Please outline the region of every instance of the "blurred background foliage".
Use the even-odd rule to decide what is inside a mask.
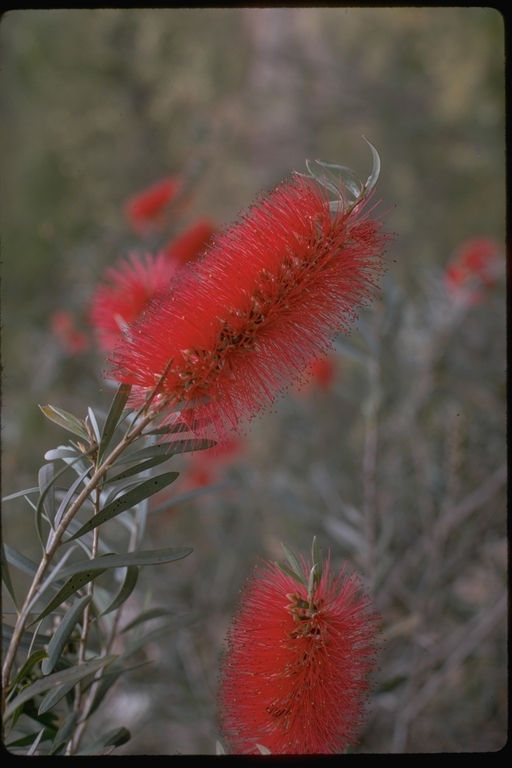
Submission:
[[[135,672],[114,691],[100,720],[132,728],[133,738],[118,753],[211,753],[218,737],[215,702],[219,654],[237,594],[257,557],[281,559],[280,540],[305,553],[315,532],[337,567],[345,560],[360,571],[383,617],[384,643],[368,727],[356,752],[482,751],[499,749],[506,740],[505,321],[505,269],[481,302],[453,309],[443,287],[443,270],[459,244],[473,237],[493,238],[505,252],[504,29],[500,14],[491,8],[246,8],[12,11],[2,17],[0,29],[2,137],[1,230],[3,340],[3,494],[33,485],[44,451],[66,440],[57,427],[45,421],[37,406],[48,402],[84,417],[87,405],[106,409],[110,399],[103,358],[93,347],[79,356],[68,354],[50,331],[51,314],[62,309],[73,311],[85,332],[89,299],[104,268],[140,246],[123,217],[127,198],[166,175],[183,175],[193,190],[193,203],[174,225],[176,233],[200,216],[208,215],[224,227],[261,191],[305,168],[305,157],[349,165],[365,180],[372,164],[363,134],[379,149],[384,166],[377,190],[387,229],[397,232],[381,297],[362,317],[349,340],[339,339],[333,385],[294,391],[249,428],[237,461],[205,473],[212,483],[228,476],[232,486],[150,518],[148,536],[153,545],[193,545],[192,557],[145,574],[147,600],[198,616],[197,623],[147,650],[155,664]],[[37,550],[24,507],[16,502],[5,511],[2,534],[29,557]],[[184,485],[192,461],[182,459]]]

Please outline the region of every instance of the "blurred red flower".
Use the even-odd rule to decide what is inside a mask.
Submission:
[[[163,228],[166,222],[165,217],[166,209],[183,187],[180,177],[167,177],[132,197],[125,203],[125,211],[127,218],[135,232],[141,236]]]
[[[178,270],[178,264],[163,254],[155,256],[147,254],[145,260],[133,253],[128,260],[121,260],[113,267],[106,269],[104,277],[106,283],[99,286],[94,294],[89,315],[90,323],[95,329],[100,346],[105,350],[112,350],[126,328],[142,316],[153,298],[162,294],[167,290],[170,282]]]
[[[261,744],[273,754],[335,754],[354,743],[358,732],[364,722],[365,708],[370,689],[368,674],[376,668],[378,617],[372,610],[369,598],[360,592],[360,583],[357,575],[345,576],[343,570],[335,579],[329,572],[329,562],[310,592],[307,586],[311,567],[302,559],[303,585],[282,571],[276,564],[267,563],[262,573],[253,576],[247,583],[240,599],[237,613],[228,633],[228,650],[222,662],[219,698],[222,731],[232,752],[239,754],[258,753],[256,744]]]
[[[191,490],[213,484],[221,481],[224,470],[239,459],[243,451],[243,443],[237,438],[231,438],[224,443],[222,447],[199,451],[190,455],[188,460],[186,469],[182,472],[184,490]]]
[[[86,334],[75,327],[75,319],[73,313],[68,310],[60,310],[54,312],[50,318],[50,328],[52,333],[66,353],[72,355],[79,354],[86,351],[89,347],[89,340]]]
[[[491,238],[484,237],[469,239],[460,245],[447,267],[444,275],[446,288],[449,295],[469,304],[476,304],[482,301],[484,297],[483,289],[493,287],[502,265],[501,248],[497,242]]]
[[[313,361],[304,371],[303,377],[304,381],[296,384],[295,388],[295,392],[298,397],[303,398],[309,396],[316,388],[326,393],[331,392],[337,375],[337,363],[336,356],[332,355],[327,355]]]
[[[348,331],[359,307],[369,302],[374,290],[377,276],[383,272],[382,252],[390,236],[381,232],[381,222],[362,212],[364,200],[361,196],[351,207],[341,196],[332,204],[324,187],[318,181],[298,175],[261,198],[232,227],[219,236],[203,258],[186,266],[175,278],[169,291],[159,302],[151,303],[140,322],[129,328],[111,358],[110,378],[134,385],[132,404],[143,401],[162,377],[159,396],[170,412],[177,403],[196,404],[182,413],[182,418],[209,420],[217,437],[224,440],[229,430],[238,428],[241,420],[252,417],[266,404],[271,403],[282,389],[290,384],[313,358],[325,352],[339,331]]]
[[[164,247],[163,252],[172,259],[174,259],[181,265],[197,258],[212,242],[214,236],[217,232],[217,228],[209,218],[202,218],[197,221],[177,237],[172,240]]]

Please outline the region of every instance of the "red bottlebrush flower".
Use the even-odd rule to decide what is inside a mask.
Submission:
[[[361,586],[357,575],[345,576],[343,569],[336,578],[329,574],[329,560],[322,575],[313,573],[304,559],[300,565],[295,559],[295,566],[283,572],[279,566],[267,563],[263,572],[248,581],[242,594],[237,613],[228,633],[228,650],[222,662],[219,697],[221,728],[233,754],[258,753],[256,745],[261,744],[273,754],[336,754],[354,743],[365,717],[365,706],[371,689],[367,674],[376,669],[378,617],[372,610],[369,598],[360,592]]]
[[[176,274],[178,265],[163,254],[153,256],[148,254],[143,261],[138,255],[132,254],[129,260],[120,260],[116,266],[107,269],[105,273],[106,284],[100,286],[94,294],[89,315],[91,325],[95,328],[101,348],[105,350],[112,350],[126,327],[141,317],[153,298],[164,293],[168,288],[170,281]]]
[[[128,220],[137,234],[143,235],[162,228],[165,224],[165,210],[181,189],[182,183],[178,177],[167,177],[130,198],[125,205],[125,212]]]
[[[210,245],[218,229],[214,225],[207,217],[199,220],[164,247],[163,252],[171,258],[175,260],[181,265],[195,259]]]
[[[73,314],[68,310],[60,310],[53,313],[50,319],[50,328],[52,333],[66,352],[71,355],[79,354],[86,351],[89,347],[89,340],[86,334],[76,328]]]
[[[481,302],[484,297],[482,289],[492,287],[502,266],[499,244],[491,238],[483,237],[467,240],[458,248],[446,269],[444,276],[446,288],[449,295],[466,304],[476,304]]]
[[[176,403],[196,401],[195,407],[188,410],[189,418],[210,421],[218,438],[224,439],[229,429],[238,429],[241,420],[251,418],[294,380],[314,357],[326,351],[339,331],[348,331],[359,307],[370,301],[378,275],[383,271],[382,253],[389,236],[380,232],[382,223],[361,210],[371,185],[361,185],[355,201],[350,204],[340,191],[329,182],[297,175],[258,201],[236,224],[220,235],[203,258],[186,266],[174,280],[168,293],[148,308],[142,321],[129,329],[114,351],[109,377],[134,386],[133,393],[143,401],[159,382],[159,397],[170,411]],[[326,189],[334,189],[339,199],[330,203]]]

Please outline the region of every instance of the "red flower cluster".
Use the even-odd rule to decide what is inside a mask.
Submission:
[[[182,181],[177,177],[167,177],[132,197],[127,202],[125,206],[125,212],[128,220],[136,233],[142,235],[161,229],[165,223],[165,213],[166,209],[182,188]]]
[[[116,343],[128,326],[141,317],[152,299],[164,293],[168,288],[171,279],[177,272],[178,264],[163,254],[155,256],[147,254],[144,262],[138,255],[132,254],[129,260],[120,260],[117,265],[106,270],[105,277],[107,284],[100,285],[94,294],[89,315],[90,321],[96,332],[101,349],[111,351]]]
[[[197,258],[212,242],[213,238],[217,231],[216,227],[210,219],[203,218],[198,220],[181,234],[172,240],[163,250],[166,255],[181,265]]]
[[[50,319],[50,328],[52,333],[67,354],[72,355],[81,353],[87,350],[89,346],[89,340],[86,334],[76,328],[73,314],[68,310],[60,310],[53,313]]]
[[[500,248],[498,243],[491,238],[483,237],[467,240],[459,247],[445,272],[445,283],[449,295],[470,304],[477,304],[484,298],[483,289],[492,287],[500,268]]]
[[[221,440],[230,429],[238,429],[241,420],[252,417],[280,391],[291,383],[313,359],[326,351],[339,331],[348,331],[357,308],[370,301],[378,275],[383,271],[382,253],[390,236],[380,232],[382,223],[362,211],[368,189],[361,184],[361,193],[351,205],[339,191],[337,200],[331,203],[326,190],[333,186],[299,174],[260,199],[231,228],[219,236],[203,258],[187,265],[176,277],[166,295],[150,304],[139,322],[129,327],[113,353],[110,378],[134,385],[132,404],[142,403],[160,380],[160,397],[166,400],[170,411],[177,403],[196,401],[196,406],[187,411],[190,419],[208,420]]]
[[[267,564],[263,573],[247,582],[239,604],[238,612],[228,634],[228,650],[222,664],[220,694],[221,727],[232,752],[240,754],[258,753],[256,745],[261,744],[273,754],[332,754],[340,752],[353,743],[363,722],[370,686],[367,676],[376,666],[378,617],[372,610],[369,598],[360,594],[360,583],[356,576],[344,576],[343,569],[336,579],[329,572],[329,563],[311,588],[310,566],[302,560],[303,584],[273,564]]]

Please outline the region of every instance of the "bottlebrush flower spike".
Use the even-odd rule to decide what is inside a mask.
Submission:
[[[241,597],[237,613],[228,633],[228,650],[222,662],[219,697],[221,728],[233,754],[257,754],[256,744],[261,744],[273,754],[336,754],[354,743],[363,722],[370,688],[368,674],[376,668],[378,617],[372,609],[369,597],[361,594],[358,576],[345,576],[343,570],[335,579],[329,572],[329,559],[323,572],[315,539],[312,550],[312,564],[303,560],[300,564],[291,551],[282,545],[291,567],[267,563],[259,576],[254,575],[247,583]]]
[[[137,234],[143,235],[162,228],[165,224],[165,211],[167,207],[176,197],[181,190],[182,184],[180,177],[167,177],[130,198],[126,203],[125,208],[126,217]]]
[[[116,266],[108,268],[105,273],[106,284],[99,285],[93,297],[89,317],[90,322],[96,332],[102,350],[111,351],[126,328],[142,316],[149,303],[153,298],[162,294],[167,290],[170,282],[179,268],[177,262],[162,254],[155,256],[147,254],[145,260],[133,253],[128,260],[120,260]]]
[[[208,218],[202,218],[197,221],[191,226],[178,236],[172,240],[164,247],[163,252],[172,259],[174,259],[181,265],[197,258],[211,243],[213,238],[217,231],[215,225]]]
[[[293,381],[314,358],[326,352],[339,331],[348,331],[358,308],[370,301],[379,275],[384,271],[382,255],[390,236],[381,232],[381,222],[362,210],[376,180],[379,162],[374,160],[374,171],[365,186],[343,167],[322,164],[322,171],[308,177],[297,174],[258,200],[233,226],[217,237],[213,245],[200,260],[186,265],[173,281],[169,293],[149,306],[140,322],[130,327],[114,351],[109,377],[131,385],[141,404],[161,378],[160,395],[170,412],[175,403],[201,402],[187,411],[190,418],[210,421],[218,439],[223,439],[245,419],[249,419]],[[331,202],[328,194],[335,189],[336,199]]]

